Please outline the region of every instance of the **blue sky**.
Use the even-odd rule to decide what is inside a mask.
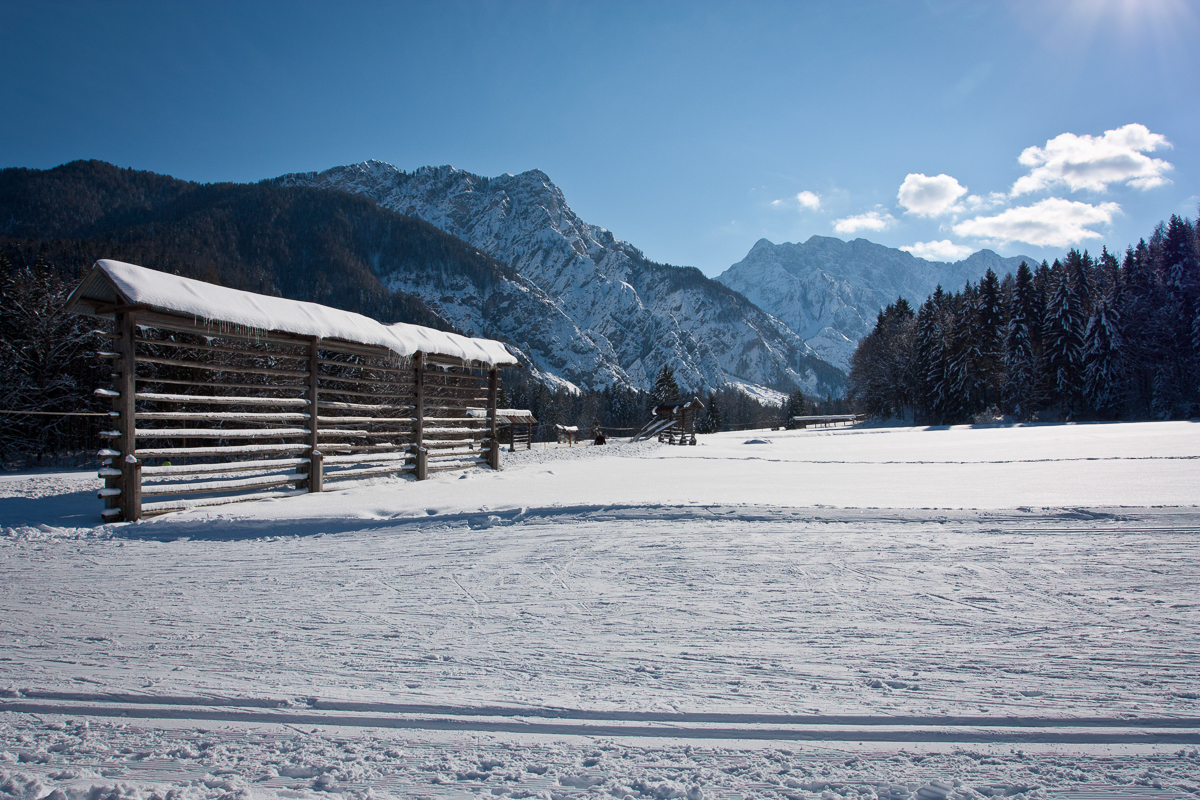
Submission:
[[[500,2],[356,3],[0,2],[0,165],[46,168],[81,157],[203,181],[247,181],[377,158],[407,169],[446,163],[488,176],[540,167],[560,186],[574,210],[662,262],[696,266],[713,276],[740,259],[759,238],[800,242],[815,234],[871,240],[953,260],[985,245],[1004,254],[1054,258],[1070,247],[1123,249],[1173,213],[1195,218],[1200,197],[1200,4],[1183,0],[676,3]]]

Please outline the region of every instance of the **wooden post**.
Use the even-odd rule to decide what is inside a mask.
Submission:
[[[498,438],[497,412],[498,394],[498,370],[495,366],[489,370],[488,389],[488,424],[490,439],[488,457],[489,466],[496,471],[500,469],[500,450]]]
[[[135,345],[136,321],[134,312],[128,311],[116,314],[116,326],[119,337],[119,365],[120,373],[118,378],[120,435],[118,449],[120,454],[116,467],[122,471],[120,503],[123,519],[128,522],[137,521],[141,516],[141,466],[136,456],[136,368]]]
[[[310,462],[308,470],[308,489],[310,493],[323,491],[323,457],[319,450],[319,428],[318,424],[319,404],[319,351],[321,343],[320,337],[313,337],[309,346],[309,385],[308,390],[309,412],[309,444]]]
[[[125,485],[122,491],[122,509],[124,520],[132,523],[141,519],[141,476],[142,466],[140,461],[133,455],[128,455],[123,460],[122,467],[125,474]]]
[[[417,480],[427,480],[427,453],[424,448],[423,435],[424,409],[424,352],[417,352],[414,357],[414,372],[415,402],[413,431],[414,439],[414,450],[417,460]]]
[[[310,459],[308,485],[308,492],[323,492],[323,454],[318,450],[314,449],[310,451]]]

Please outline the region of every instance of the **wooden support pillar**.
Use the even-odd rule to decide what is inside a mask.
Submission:
[[[321,337],[313,337],[309,345],[309,361],[308,365],[309,375],[308,398],[309,418],[309,462],[307,488],[310,493],[323,491],[323,457],[319,449],[319,426],[318,422],[319,408],[319,352],[321,344]]]
[[[135,402],[136,380],[135,336],[136,330],[136,319],[133,310],[116,314],[116,326],[118,335],[119,373],[117,380],[119,425],[120,436],[118,442],[119,457],[115,466],[123,472],[120,481],[120,507],[123,519],[128,522],[138,521],[141,516],[141,465],[136,456],[136,409]]]
[[[413,430],[414,442],[413,446],[417,461],[416,465],[417,471],[416,476],[418,480],[424,480],[428,478],[427,467],[427,452],[424,447],[423,434],[424,412],[424,371],[425,361],[423,352],[417,352],[414,357],[414,378],[415,402]]]
[[[319,450],[312,450],[310,453],[310,463],[308,485],[309,492],[323,492],[323,453]]]
[[[488,387],[488,400],[487,413],[490,442],[488,457],[489,466],[496,471],[500,468],[500,450],[498,436],[497,411],[498,395],[498,385],[499,373],[497,367],[493,367],[489,370]]]

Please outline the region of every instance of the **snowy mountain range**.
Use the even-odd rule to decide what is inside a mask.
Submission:
[[[827,361],[846,371],[858,341],[873,329],[879,311],[902,295],[916,308],[939,285],[948,290],[960,289],[967,280],[977,281],[990,267],[1000,276],[1015,271],[1023,260],[1032,266],[1038,262],[1023,256],[1005,258],[986,248],[956,263],[929,261],[900,250],[859,239],[848,242],[833,237],[813,236],[805,242],[776,244],[761,238],[744,258],[716,278],[787,324]]]
[[[694,269],[657,264],[607,230],[584,222],[571,210],[557,186],[540,170],[488,178],[446,166],[422,168],[410,173],[376,160],[319,172],[287,175],[271,181],[277,185],[336,189],[368,197],[382,207],[428,222],[516,269],[517,277],[489,283],[436,286],[379,264],[380,276],[389,287],[415,295],[464,332],[502,339],[518,346],[539,373],[590,389],[625,383],[648,389],[662,364],[670,364],[680,385],[693,392],[732,384],[754,393],[795,388],[820,396],[842,393],[845,373],[818,357],[792,329],[739,294]]]

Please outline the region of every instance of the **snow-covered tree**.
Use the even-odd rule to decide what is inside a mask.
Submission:
[[[1080,388],[1082,325],[1078,298],[1068,275],[1060,275],[1058,283],[1049,301],[1043,326],[1043,332],[1045,375],[1054,399],[1069,416],[1078,411]]]
[[[1101,418],[1116,418],[1121,410],[1124,398],[1124,368],[1120,327],[1120,299],[1119,285],[1117,291],[1104,300],[1090,320],[1084,337],[1083,352],[1083,395],[1088,406]]]
[[[1039,406],[1039,378],[1032,329],[1036,324],[1036,299],[1032,273],[1024,261],[1019,267],[1016,275],[1004,347],[1004,368],[1005,376],[1003,392],[1006,409],[1020,418],[1029,419]]]

